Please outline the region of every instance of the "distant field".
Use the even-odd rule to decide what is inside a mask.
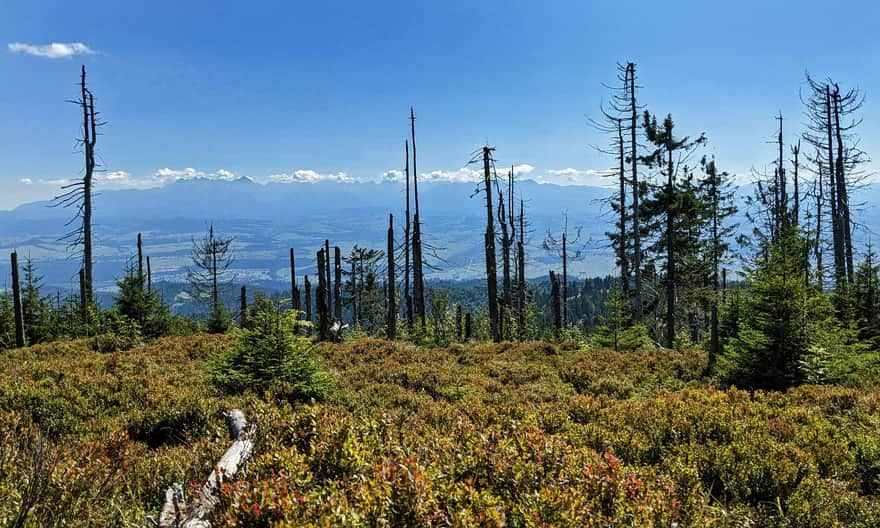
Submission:
[[[318,348],[339,389],[329,402],[290,406],[269,396],[225,397],[210,384],[202,371],[205,356],[231,342],[225,335],[165,339],[125,352],[95,353],[88,339],[6,351],[0,358],[0,525],[13,525],[22,503],[33,504],[25,526],[135,526],[156,513],[170,482],[201,482],[229,444],[221,412],[239,406],[257,425],[257,451],[244,479],[224,489],[219,526],[875,526],[880,522],[880,390],[806,385],[783,394],[720,390],[699,379],[706,359],[703,352],[566,350],[542,343],[461,346],[439,349],[369,339]]]

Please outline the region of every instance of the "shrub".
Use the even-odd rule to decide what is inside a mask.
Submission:
[[[295,322],[291,314],[282,314],[274,306],[256,312],[249,318],[248,327],[235,330],[235,341],[230,347],[210,356],[207,363],[208,372],[212,379],[226,391],[234,393],[269,391],[292,400],[322,399],[332,391],[332,381],[328,374],[321,371],[317,360],[307,339],[292,332]]]

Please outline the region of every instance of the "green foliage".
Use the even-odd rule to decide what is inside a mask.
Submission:
[[[766,258],[758,258],[755,268],[748,273],[747,282],[749,294],[745,301],[737,335],[727,342],[723,356],[719,361],[719,372],[724,379],[743,387],[779,389],[800,383],[805,379],[799,365],[810,347],[809,325],[812,320],[821,319],[817,304],[811,301],[818,294],[804,284],[802,268],[802,247],[806,242],[795,232],[790,234],[783,245],[768,247]]]
[[[207,369],[212,379],[225,390],[232,393],[254,392],[258,394],[267,391],[291,400],[322,399],[332,392],[332,380],[329,375],[320,370],[318,362],[307,339],[292,332],[296,324],[292,313],[282,314],[272,305],[248,314],[248,327],[235,330],[235,340],[232,346],[209,357]]]
[[[212,309],[206,324],[206,332],[213,334],[220,334],[228,332],[232,328],[233,324],[232,318],[228,311],[222,303],[217,303]]]
[[[155,291],[147,291],[143,278],[131,260],[125,267],[123,278],[116,280],[118,292],[114,300],[114,309],[123,317],[135,322],[139,326],[144,337],[150,339],[171,335],[173,320],[168,306]]]

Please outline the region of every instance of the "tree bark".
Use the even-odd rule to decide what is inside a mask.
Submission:
[[[625,157],[622,127],[622,119],[617,119],[619,158],[619,239],[618,243],[619,247],[618,257],[619,261],[621,282],[621,290],[625,299],[630,299],[629,282],[629,273],[626,249],[627,234],[626,217]]]
[[[395,284],[394,237],[393,214],[389,214],[389,225],[387,235],[387,288],[386,323],[388,339],[393,340],[397,338],[397,329],[396,331],[397,315]]]
[[[335,275],[334,292],[334,317],[335,321],[342,322],[342,268],[341,251],[339,247],[335,245],[334,250],[334,271]]]
[[[291,305],[293,310],[299,312],[300,308],[300,294],[297,285],[295,261],[295,253],[294,248],[290,248],[289,251],[291,283]],[[298,314],[296,319],[299,319]]]
[[[142,240],[142,236],[140,232],[137,235],[137,241],[138,263],[138,280],[139,280],[141,289],[143,290],[145,282],[144,269],[143,245]]]
[[[852,284],[854,280],[854,266],[849,205],[847,184],[844,172],[844,148],[840,123],[840,93],[836,84],[833,96],[834,117],[835,121],[834,125],[837,147],[836,170],[837,195],[838,199],[838,210],[841,217],[840,221],[844,254],[847,283]]]
[[[152,285],[151,261],[150,256],[149,255],[146,257],[147,277],[147,289],[148,293],[152,293],[153,290]]]
[[[560,282],[556,273],[551,270],[549,273],[551,286],[551,303],[555,338],[559,340],[561,336],[563,325],[561,302]]]
[[[488,304],[491,334],[494,342],[500,342],[502,338],[500,331],[497,288],[497,275],[495,249],[494,221],[492,201],[492,184],[490,166],[490,151],[489,147],[483,147],[484,182],[486,195],[487,225],[485,235],[485,248]]]
[[[641,250],[640,216],[639,193],[639,184],[637,172],[638,165],[636,132],[638,124],[637,105],[635,91],[635,63],[628,63],[627,67],[629,86],[631,118],[630,131],[631,182],[632,186],[633,204],[632,224],[633,232],[633,262],[635,285],[634,300],[636,311],[637,319],[641,320],[643,316],[642,289]]]
[[[17,251],[11,252],[11,262],[14,318],[16,347],[20,348],[25,346],[24,317],[17,255]]]
[[[252,455],[254,429],[246,421],[243,413],[236,409],[227,414],[227,418],[233,442],[217,463],[200,490],[199,495],[191,504],[187,505],[184,495],[184,489],[179,483],[175,483],[166,490],[165,499],[157,524],[159,528],[210,528],[216,509],[220,502],[219,489],[221,483],[232,480]]]
[[[415,123],[414,111],[411,106],[411,132],[413,160],[413,183],[415,214],[414,214],[413,237],[413,289],[416,318],[419,320],[422,332],[426,331],[426,312],[424,292],[424,284],[423,265],[424,261],[421,234],[420,209],[418,186],[416,143],[414,121]]]
[[[517,251],[518,255],[518,273],[517,271],[518,285],[517,291],[518,299],[517,303],[518,305],[518,332],[520,341],[525,340],[526,328],[527,294],[525,273],[524,214],[524,201],[520,199],[519,232],[519,238]]]
[[[306,327],[306,334],[311,336],[312,330],[312,324],[313,320],[312,313],[312,303],[311,284],[308,275],[304,275],[304,286],[305,308],[305,317],[308,324]]]
[[[408,330],[412,333],[413,327],[413,307],[410,283],[411,281],[411,248],[412,232],[410,202],[410,176],[409,153],[409,143],[408,139],[405,143],[406,164],[405,165],[406,189],[406,205],[404,238],[405,258],[404,297],[406,322]]]
[[[240,292],[240,312],[239,316],[240,326],[243,328],[247,326],[247,297],[246,286],[242,285]]]

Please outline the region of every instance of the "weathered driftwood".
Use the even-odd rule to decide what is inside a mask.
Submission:
[[[225,481],[231,480],[252,454],[253,444],[252,438],[253,428],[249,426],[242,411],[235,409],[226,415],[233,443],[217,463],[215,467],[202,487],[198,497],[190,504],[186,503],[183,487],[178,483],[172,484],[166,491],[165,500],[158,519],[152,523],[161,528],[208,528],[219,500],[218,491],[221,484]]]

